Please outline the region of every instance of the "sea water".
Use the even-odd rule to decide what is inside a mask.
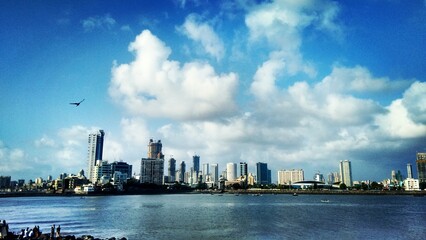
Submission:
[[[0,198],[0,219],[6,219],[12,231],[17,232],[24,228],[39,225],[43,233],[49,233],[51,225],[61,226],[61,234],[66,235],[91,235],[99,238],[124,237],[130,239],[423,239],[426,235],[426,197],[399,196],[341,195],[303,195],[295,196],[283,194],[274,195],[268,194],[257,196],[242,194],[238,195],[228,194],[219,195],[201,194],[171,194],[165,195],[94,196],[78,197],[32,197]]]

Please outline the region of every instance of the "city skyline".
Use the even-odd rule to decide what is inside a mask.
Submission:
[[[217,163],[202,163],[203,169],[199,170],[200,162],[200,155],[192,155],[193,165],[188,173],[184,166],[186,161],[181,161],[180,174],[184,175],[188,175],[189,179],[175,175],[176,160],[172,156],[168,161],[168,166],[165,165],[164,155],[162,151],[162,143],[160,139],[156,142],[152,139],[149,140],[147,154],[148,158],[142,158],[140,163],[140,173],[132,172],[132,165],[129,165],[125,162],[114,162],[110,164],[102,159],[103,152],[104,134],[102,129],[88,135],[88,166],[87,171],[89,174],[86,179],[93,183],[98,183],[104,176],[108,182],[113,173],[118,169],[124,170],[124,172],[118,173],[129,179],[133,176],[138,178],[141,183],[149,182],[161,185],[166,183],[183,182],[192,186],[200,180],[205,184],[208,176],[209,182],[217,183],[219,167]],[[257,162],[254,172],[249,172],[247,162],[239,162],[240,171],[237,171],[237,163],[229,162],[224,169],[224,178],[231,182],[240,179],[246,179],[250,175],[255,177],[255,182],[259,184],[275,184],[280,185],[293,183],[305,180],[303,169],[278,170],[276,182],[271,180],[271,170],[267,168],[267,163]],[[311,180],[331,184],[339,181],[349,187],[353,187],[353,182],[376,181],[371,179],[363,179],[353,180],[351,161],[342,159],[339,163],[339,173],[329,171],[327,181],[321,172],[317,171],[312,179],[308,178],[306,180]],[[397,180],[400,183],[404,179],[415,180],[413,174],[412,166],[408,162],[406,172],[406,176],[400,171],[391,170],[391,178],[386,178],[380,181],[390,183]],[[417,181],[424,182],[424,164],[418,164],[424,161],[424,157],[426,153],[416,153],[417,176],[418,175]],[[65,176],[84,176],[84,169],[81,169],[78,174],[62,172],[57,179],[61,179]],[[40,178],[42,182],[44,177],[40,176],[35,179],[19,179],[19,181],[25,181],[36,182]],[[213,177],[210,175],[209,164],[213,169]],[[124,165],[121,167],[117,169],[116,165]],[[13,180],[18,180],[7,176],[1,176],[10,178]],[[52,178],[49,174],[47,179]],[[202,178],[198,177],[202,174]]]
[[[228,162],[246,162],[251,172],[257,162],[267,163],[274,182],[280,169],[303,169],[307,177],[318,171],[325,174],[338,171],[337,162],[348,158],[352,164],[353,179],[388,179],[391,170],[405,171],[408,163],[416,167],[416,152],[426,152],[426,61],[424,56],[426,29],[424,18],[426,7],[424,1],[312,1],[206,1],[174,0],[158,2],[138,1],[70,1],[0,1],[0,8],[0,115],[0,175],[21,179],[31,179],[49,175],[56,176],[63,172],[75,173],[87,168],[87,135],[101,129],[106,130],[103,159],[111,162],[123,160],[139,169],[141,158],[146,157],[146,140],[152,138],[161,139],[167,143],[163,150],[166,160],[172,155],[178,162],[185,161],[189,170],[194,155],[199,155],[204,163],[217,163],[221,172]],[[412,173],[417,178],[417,168]]]

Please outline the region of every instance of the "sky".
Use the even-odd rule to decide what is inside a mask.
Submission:
[[[192,155],[199,155],[201,163],[218,163],[221,172],[228,162],[246,162],[254,174],[256,162],[266,162],[272,173],[272,180],[276,181],[277,171],[283,169],[304,169],[306,179],[313,179],[314,173],[338,172],[339,161],[351,160],[353,179],[380,181],[391,177],[391,170],[400,170],[406,177],[406,164],[412,163],[415,177],[417,173],[415,165],[416,152],[426,152],[426,1],[382,0],[341,1],[321,0],[219,1],[199,0],[127,1],[5,1],[0,1],[0,175],[26,180],[51,175],[55,178],[61,173],[77,173],[81,169],[87,170],[88,135],[100,129],[105,131],[104,160],[132,163],[135,174],[140,172],[140,159],[146,157],[149,139],[161,140],[166,161],[171,157],[192,167]],[[78,107],[68,104],[85,99]]]

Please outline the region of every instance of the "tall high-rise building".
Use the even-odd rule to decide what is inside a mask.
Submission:
[[[102,161],[103,149],[104,136],[105,134],[103,130],[99,130],[98,132],[89,134],[88,143],[88,180],[94,183],[96,180],[95,175],[96,175],[95,171],[96,161],[100,160],[101,161]]]
[[[237,167],[236,163],[227,163],[226,172],[226,179],[229,181],[234,181],[237,177]]]
[[[392,170],[391,173],[391,179],[393,182],[397,181],[397,175],[398,175],[396,171],[394,170]]]
[[[210,167],[209,163],[204,163],[203,166],[203,170],[202,171],[203,175],[207,175],[210,174]]]
[[[416,162],[418,177],[419,183],[421,183],[426,182],[426,153],[417,153],[416,156]]]
[[[142,158],[141,160],[140,183],[151,183],[159,185],[163,184],[164,168],[164,156],[162,152],[162,144],[160,139],[155,143],[151,138],[148,145],[148,158]]]
[[[296,182],[303,181],[304,181],[304,171],[301,169],[293,169],[291,170],[282,170],[278,171],[278,184],[281,185],[289,185]]]
[[[169,177],[168,181],[170,182],[174,182],[175,181],[176,171],[176,160],[174,158],[170,158],[168,162],[168,179]]]
[[[351,162],[348,160],[343,160],[345,161],[340,161],[340,162],[339,166],[341,179],[344,184],[348,187],[351,187],[352,185],[352,177]]]
[[[193,167],[191,173],[191,183],[195,184],[198,183],[200,171],[200,156],[196,155],[194,155],[193,158]]]
[[[409,179],[413,178],[412,169],[412,165],[409,163],[407,163],[407,178],[411,178]]]
[[[186,165],[184,161],[182,161],[180,165],[179,171],[180,175],[179,176],[178,182],[185,182],[185,181]]]
[[[210,167],[210,171],[211,181],[215,183],[213,184],[217,184],[217,183],[219,179],[219,173],[218,164],[211,164]]]
[[[147,158],[142,158],[141,161],[140,183],[152,183],[158,185],[162,185],[163,181],[164,171],[164,160],[159,158],[155,159]]]
[[[200,170],[200,156],[196,155],[194,155],[193,158],[193,169],[195,172],[199,172]]]
[[[162,145],[161,140],[159,140],[156,142],[153,141],[153,139],[150,139],[148,146],[148,158],[153,159],[164,159],[164,155],[162,153]]]
[[[202,177],[203,175],[203,182],[206,182],[209,177],[210,173],[209,165],[208,163],[204,163],[203,166]]]
[[[248,174],[248,166],[246,162],[240,162],[240,177],[244,177],[247,178]]]
[[[268,170],[267,163],[258,162],[257,164],[256,162],[257,174],[257,184],[270,184],[270,179],[271,179],[270,175],[270,171]]]

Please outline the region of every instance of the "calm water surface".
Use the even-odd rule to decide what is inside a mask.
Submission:
[[[424,239],[426,235],[426,198],[407,196],[383,196],[301,195],[294,197],[290,195],[265,195],[261,196],[243,195],[234,195],[183,194],[177,195],[100,196],[86,197],[36,197],[0,198],[0,219],[6,219],[9,223],[11,230],[16,232],[23,228],[39,225],[43,232],[48,233],[52,224],[61,225],[63,234],[78,235],[89,234],[99,238],[116,237],[125,237],[130,240],[135,239]],[[328,203],[321,202],[322,199],[329,199]]]

